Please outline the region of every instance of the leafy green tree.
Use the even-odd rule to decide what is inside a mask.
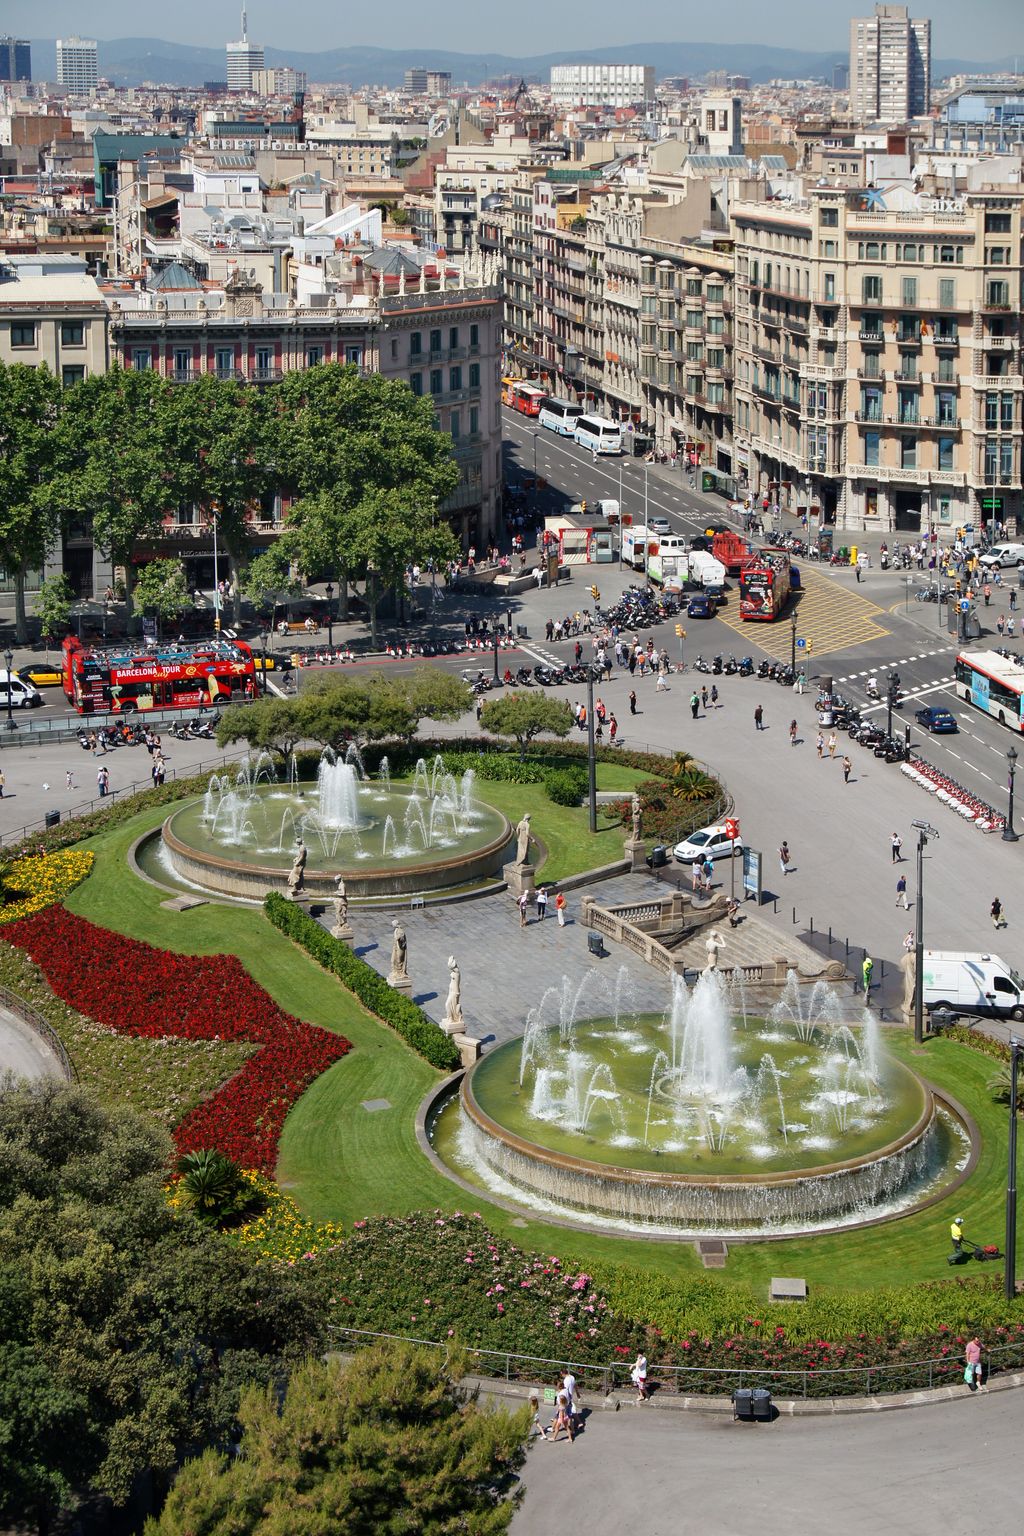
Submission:
[[[441,667],[424,665],[417,668],[405,684],[411,704],[418,719],[425,718],[436,722],[457,720],[472,707],[473,695],[469,685]]]
[[[168,1473],[185,1453],[222,1440],[232,1429],[244,1380],[268,1381],[319,1344],[319,1325],[290,1272],[275,1276],[205,1229],[187,1212],[175,1216],[163,1191],[171,1145],[163,1130],[131,1110],[102,1110],[84,1089],[50,1082],[0,1090],[0,1525],[32,1518],[43,1531],[54,1514],[90,1490],[124,1503],[140,1473]]]
[[[488,701],[483,705],[480,722],[482,729],[489,734],[514,738],[519,746],[520,756],[524,757],[530,743],[542,733],[563,739],[569,735],[573,725],[573,717],[567,701],[542,693],[513,692]]]
[[[241,577],[241,592],[251,600],[257,610],[271,607],[270,626],[272,634],[276,624],[278,606],[302,591],[302,584],[292,573],[286,546],[280,541],[251,558]]]
[[[306,727],[300,712],[300,700],[296,698],[282,698],[268,696],[248,704],[234,705],[220,713],[217,720],[217,741],[222,748],[244,740],[254,751],[265,750],[278,753],[286,759],[306,736]]]
[[[238,1458],[211,1450],[183,1467],[160,1518],[147,1523],[146,1536],[321,1536],[328,1531],[395,1536],[414,1531],[421,1536],[496,1536],[507,1530],[523,1494],[514,1477],[524,1461],[530,1410],[481,1409],[475,1395],[458,1386],[461,1359],[441,1360],[435,1352],[402,1344],[366,1349],[352,1363],[308,1361],[291,1376],[283,1402],[273,1388],[247,1390],[241,1407],[242,1441]]]
[[[61,511],[60,496],[54,494],[53,480],[57,448],[56,430],[61,400],[60,384],[47,369],[18,364],[8,367],[0,364],[0,561],[14,579],[16,640],[23,645],[28,639],[25,586],[27,572],[40,568],[60,532]]]
[[[36,600],[35,611],[40,624],[41,633],[48,651],[51,643],[57,643],[70,631],[72,607],[74,600],[74,593],[66,573],[59,572],[42,580]]]
[[[183,464],[173,451],[169,435],[171,386],[152,370],[139,371],[116,368],[105,374],[88,377],[66,393],[55,436],[60,468],[51,488],[67,508],[92,521],[93,539],[114,565],[124,567],[126,612],[131,622],[135,579],[135,558],[142,546],[161,536],[163,520],[169,508],[181,500],[184,491]]]
[[[248,559],[251,516],[263,497],[277,485],[276,432],[269,396],[254,387],[206,373],[172,392],[167,424],[170,450],[179,464],[183,497],[202,505],[212,522],[216,512],[218,540],[226,546],[233,593],[233,623],[240,623],[242,574]]]
[[[286,544],[309,579],[323,574],[338,581],[342,620],[347,616],[348,587],[353,573],[364,573],[374,641],[380,598],[390,588],[400,588],[409,564],[451,559],[457,547],[449,526],[434,509],[455,490],[459,480],[449,437],[437,430],[431,400],[415,396],[406,384],[374,374],[364,379],[353,366],[328,365],[289,375],[276,389],[277,462],[282,483],[298,498],[288,517]]]
[[[139,571],[135,585],[135,598],[141,609],[155,609],[160,620],[175,620],[194,605],[183,564],[179,560],[167,558],[151,561]]]
[[[408,739],[415,733],[418,721],[403,680],[375,674],[363,677],[323,674],[312,679],[304,688],[299,701],[300,716],[308,739],[340,751],[351,740],[362,742],[398,737]]]

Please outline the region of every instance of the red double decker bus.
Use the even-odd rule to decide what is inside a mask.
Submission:
[[[151,649],[124,645],[86,646],[72,635],[63,642],[62,667],[63,692],[78,713],[130,713],[170,708],[194,708],[208,704],[223,704],[255,696],[255,661],[250,646],[238,640],[220,640],[192,643],[180,642]]]
[[[791,567],[788,556],[763,552],[745,559],[740,570],[740,617],[745,620],[771,622],[778,618],[784,607],[792,586]]]

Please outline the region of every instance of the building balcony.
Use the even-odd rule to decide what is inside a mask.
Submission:
[[[265,384],[280,382],[284,376],[284,371],[277,367],[257,367],[250,370],[248,376],[249,381],[254,383]]]
[[[880,412],[857,410],[854,413],[854,421],[859,424],[864,424],[876,426],[881,426],[885,424],[885,419]]]
[[[909,385],[919,388],[923,385],[923,378],[916,372],[909,372],[901,370],[897,370],[891,375],[894,381],[905,385]]]

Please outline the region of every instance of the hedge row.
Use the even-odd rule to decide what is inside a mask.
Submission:
[[[432,1065],[442,1071],[449,1072],[457,1069],[461,1059],[456,1045],[419,1007],[394,989],[344,943],[333,938],[302,907],[271,891],[265,899],[264,908],[267,917],[275,926],[303,948],[325,969],[335,974],[369,1011],[393,1028],[406,1042]]]

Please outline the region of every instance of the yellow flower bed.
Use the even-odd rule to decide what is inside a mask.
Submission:
[[[9,900],[0,907],[0,924],[29,916],[59,902],[91,872],[94,853],[71,850],[21,858],[3,867],[3,883],[8,892],[16,892],[19,899]]]
[[[229,1234],[245,1246],[254,1250],[262,1258],[294,1263],[311,1258],[343,1241],[343,1231],[340,1225],[333,1223],[316,1223],[304,1217],[292,1199],[281,1191],[272,1178],[252,1170],[244,1170],[244,1176],[267,1203],[261,1215]]]

